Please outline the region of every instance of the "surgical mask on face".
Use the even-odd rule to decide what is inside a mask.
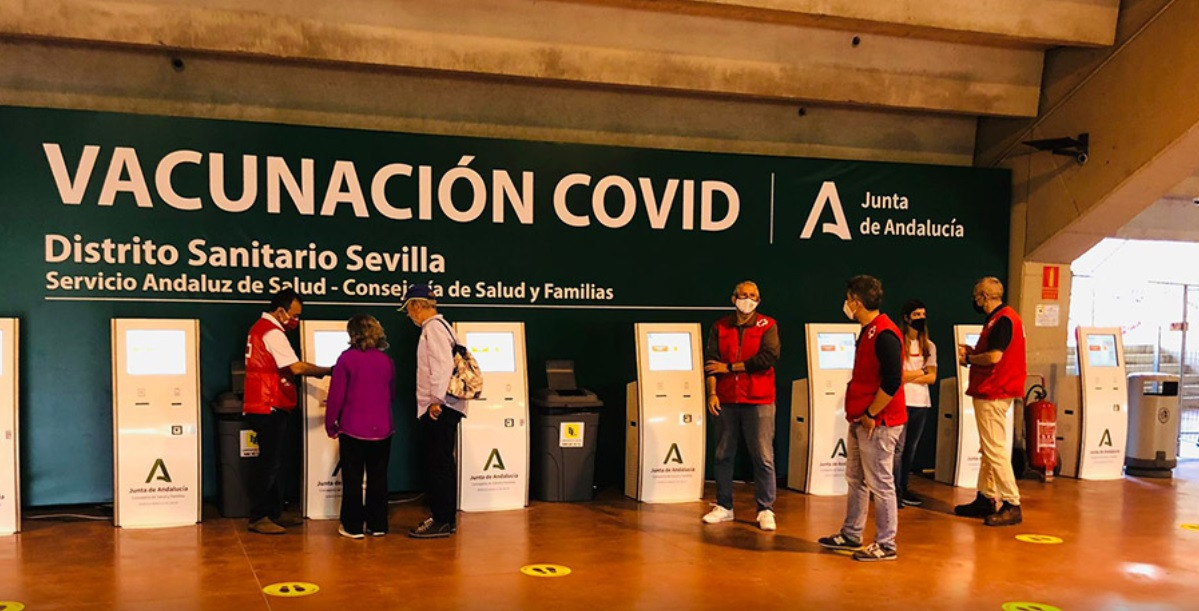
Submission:
[[[909,324],[911,328],[912,328],[918,332],[923,332],[925,328],[926,324],[926,319],[912,319]]]
[[[853,320],[855,319],[854,312],[851,308],[847,299],[843,304],[842,310],[847,319]]]
[[[736,309],[741,313],[747,315],[755,311],[758,304],[758,301],[748,298],[740,298],[735,301]]]
[[[985,308],[981,305],[977,303],[977,301],[972,298],[971,305],[974,311],[979,314],[985,314],[986,312]]]

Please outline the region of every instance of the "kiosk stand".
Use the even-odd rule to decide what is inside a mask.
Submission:
[[[962,344],[976,346],[983,327],[979,325],[954,325],[954,347],[949,353],[955,363],[956,377],[944,379],[940,382],[935,473],[936,481],[959,487],[976,488],[981,464],[981,446],[972,398],[966,395],[969,377],[969,368],[956,363],[957,346]],[[1005,434],[1010,451],[1014,435],[1015,405],[1006,415]]]
[[[699,324],[653,324],[639,323],[635,325],[638,379],[627,387],[626,467],[625,494],[640,501],[656,503],[697,501],[702,498],[704,478],[705,448],[705,389]]]
[[[790,449],[787,487],[814,495],[845,495],[848,489],[845,473],[847,452],[846,439],[849,425],[845,418],[845,394],[853,371],[857,336],[861,328],[858,324],[805,324],[808,371],[808,378],[794,381],[792,388],[792,419],[790,425]]]
[[[114,451],[114,521],[117,526],[131,528],[193,525],[200,520],[201,486],[200,471],[199,320],[112,319],[112,336]]]
[[[1123,476],[1128,427],[1128,401],[1125,361],[1120,328],[1088,328],[1080,327],[1076,330],[1082,397],[1078,426],[1061,427],[1060,454],[1077,460],[1063,460],[1062,475],[1091,480],[1104,480],[1119,479]]]
[[[484,377],[483,396],[469,401],[469,417],[461,420],[457,447],[459,471],[459,507],[462,511],[475,512],[520,509],[528,505],[529,477],[529,424],[527,366],[523,323],[460,323],[455,324],[455,334],[474,356]]]
[[[303,380],[303,448],[304,452],[302,501],[303,515],[310,519],[339,519],[342,488],[340,472],[338,441],[328,438],[325,427],[325,417],[330,377],[320,378],[305,376]],[[318,366],[332,367],[342,352],[350,345],[345,321],[320,321],[300,320],[301,359]]]
[[[19,319],[3,317],[0,321],[0,535],[14,534],[20,530],[20,485],[18,385],[19,381],[18,355],[19,339]]]

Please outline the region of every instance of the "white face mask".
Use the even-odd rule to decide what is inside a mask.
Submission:
[[[847,319],[853,320],[855,319],[854,312],[850,307],[848,300],[846,300],[843,304],[842,310]]]
[[[747,298],[736,299],[735,303],[736,309],[743,314],[751,314],[756,308],[759,303],[755,300]]]

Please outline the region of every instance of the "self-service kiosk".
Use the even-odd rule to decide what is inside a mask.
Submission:
[[[117,526],[131,528],[165,527],[195,524],[200,520],[201,487],[200,458],[199,321],[160,319],[112,319],[112,338],[114,451],[114,521]]]
[[[328,437],[325,427],[325,419],[330,377],[319,378],[305,375],[303,379],[303,445],[304,453],[302,503],[304,517],[311,519],[335,519],[339,517],[342,488],[339,459],[339,443]],[[301,320],[301,359],[318,366],[332,367],[340,355],[350,345],[345,321],[325,321]]]
[[[815,495],[844,495],[847,491],[845,468],[847,453],[846,439],[849,425],[845,418],[845,395],[853,370],[857,336],[861,328],[858,324],[806,324],[805,328],[808,369],[808,378],[794,381],[792,387],[792,416],[790,424],[790,452],[787,484],[789,488]]]
[[[475,358],[484,377],[483,396],[469,401],[469,417],[461,420],[458,441],[459,488],[459,508],[464,511],[491,511],[521,509],[528,504],[529,480],[529,424],[527,366],[523,323],[460,323],[455,323],[455,332],[460,342],[466,346]]]
[[[700,324],[639,323],[635,325],[638,379],[627,387],[626,454],[625,494],[640,501],[656,503],[697,501],[702,498],[705,460],[705,397]]]
[[[1089,328],[1079,327],[1076,331],[1078,360],[1081,388],[1081,406],[1075,427],[1073,419],[1064,423],[1072,426],[1059,426],[1059,452],[1062,456],[1062,475],[1091,480],[1108,480],[1122,478],[1128,430],[1128,404],[1126,370],[1121,330],[1117,328]]]
[[[19,332],[19,319],[3,317],[0,321],[0,535],[14,534],[20,530],[19,428],[18,390],[19,378],[18,360]]]
[[[972,398],[966,395],[969,383],[969,368],[957,363],[957,345],[977,346],[982,329],[981,325],[954,325],[954,345],[948,353],[955,363],[956,377],[942,379],[939,389],[936,462],[935,467],[935,481],[959,487],[976,488],[981,464],[981,446]],[[1013,408],[1007,414],[1005,425],[1005,437],[1010,451],[1012,445],[1015,417]]]

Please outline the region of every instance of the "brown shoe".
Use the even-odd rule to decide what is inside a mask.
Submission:
[[[278,525],[286,527],[294,527],[304,525],[304,520],[302,516],[299,512],[285,511],[279,517],[274,520]]]
[[[999,511],[986,517],[984,521],[985,525],[990,526],[1003,526],[1016,525],[1022,523],[1022,511],[1020,505],[1013,505],[1005,501]]]
[[[248,530],[259,534],[274,535],[286,534],[286,529],[273,521],[268,517],[264,517],[249,524]]]

